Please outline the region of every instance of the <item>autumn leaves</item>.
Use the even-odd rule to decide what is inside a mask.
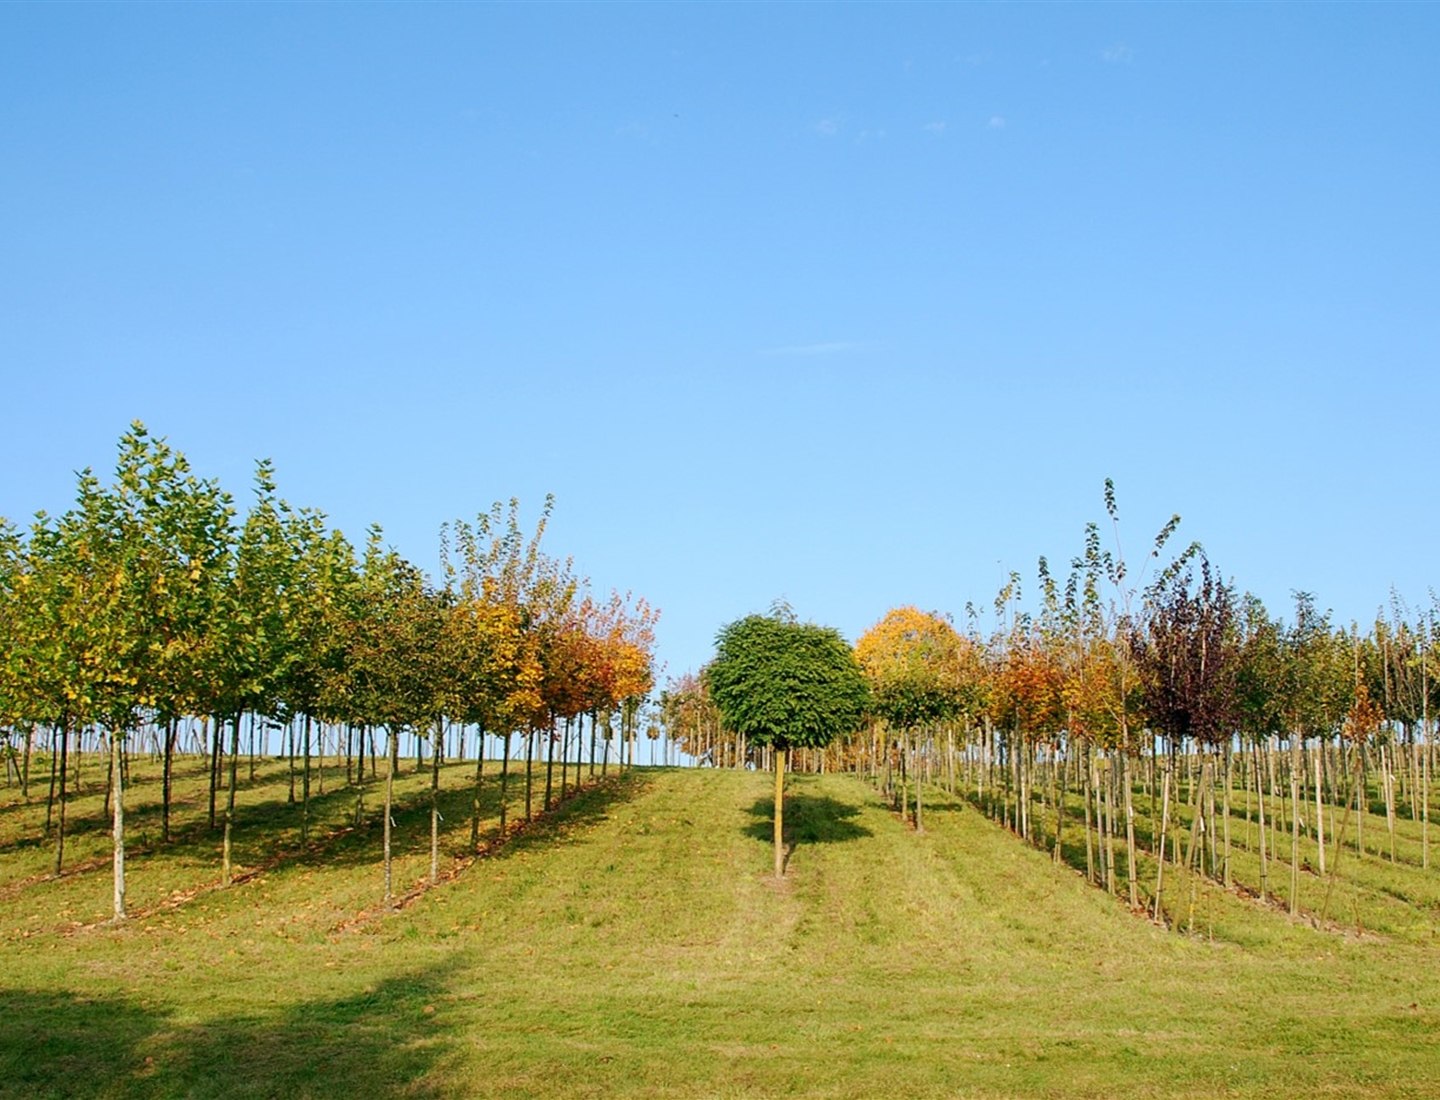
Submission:
[[[567,560],[553,559],[540,549],[550,502],[532,535],[522,533],[516,502],[444,528],[442,576],[436,582],[386,544],[374,527],[360,552],[316,510],[292,508],[279,496],[270,464],[257,467],[254,502],[241,523],[233,500],[216,481],[195,476],[184,456],[137,423],[122,437],[114,484],[104,485],[87,470],[80,476],[76,505],[58,518],[39,513],[27,534],[0,522],[0,729],[29,748],[38,729],[51,732],[60,759],[78,731],[96,731],[107,740],[111,754],[115,849],[115,916],[124,917],[124,753],[127,739],[144,727],[163,736],[167,822],[170,764],[178,723],[203,716],[215,724],[217,754],[230,756],[223,875],[228,880],[241,716],[259,713],[286,725],[303,715],[305,773],[301,797],[308,803],[311,726],[387,732],[393,769],[402,732],[434,737],[437,769],[446,726],[459,724],[507,739],[518,732],[554,737],[558,723],[617,712],[630,715],[651,689],[654,610],[628,595],[594,596]],[[55,866],[63,862],[65,781],[62,769]]]

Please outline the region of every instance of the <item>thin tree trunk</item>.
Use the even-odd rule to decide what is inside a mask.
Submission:
[[[1422,831],[1422,868],[1428,869],[1429,863],[1428,855],[1429,851],[1428,832],[1430,801],[1430,740],[1431,736],[1427,719],[1423,732],[1425,743],[1422,749],[1422,764],[1420,782],[1420,793],[1422,809],[1421,827]]]
[[[924,743],[923,734],[917,734],[916,745],[916,756],[917,764],[915,778],[915,827],[917,833],[924,833],[923,816],[923,801],[922,790],[924,779],[924,767],[923,760],[921,755]]]
[[[399,749],[398,732],[392,725],[389,731],[389,756],[385,790],[384,825],[383,834],[384,886],[384,902],[387,907],[391,905],[393,897],[392,862],[392,839],[393,783],[398,764]]]
[[[1064,807],[1063,783],[1060,783],[1056,763],[1056,750],[1052,748],[1052,753],[1049,780],[1049,799],[1056,812],[1054,843],[1052,861],[1058,864],[1062,859],[1062,838]],[[1057,784],[1059,784],[1059,793],[1057,793]]]
[[[774,753],[775,769],[775,781],[773,827],[774,853],[774,874],[777,879],[783,878],[784,868],[783,826],[784,776],[786,764],[787,750],[782,747],[777,747]]]
[[[206,716],[203,722],[214,729],[205,729],[202,725],[202,732],[208,734],[210,744],[208,810],[208,819],[209,829],[213,831],[216,827],[216,804],[219,775],[221,744],[221,723],[218,716]]]
[[[1338,866],[1343,848],[1343,836],[1348,827],[1350,815],[1355,801],[1347,796],[1345,812],[1335,838],[1336,849],[1332,861],[1325,895],[1321,910],[1320,920],[1322,927],[1327,918],[1332,894],[1338,871]],[[1358,763],[1352,768],[1353,782],[1359,782],[1359,768]]]
[[[62,871],[65,835],[67,796],[66,771],[68,763],[68,747],[70,727],[70,719],[66,715],[58,728],[60,747],[58,756],[59,764],[59,784],[56,826],[56,837],[54,875],[58,877]],[[56,756],[52,750],[52,767]],[[54,785],[54,778],[52,774],[52,789]]]
[[[1123,785],[1123,797],[1126,829],[1127,880],[1130,904],[1133,910],[1139,907],[1137,856],[1134,826],[1134,813],[1132,795],[1132,782],[1130,768],[1130,756],[1128,750],[1122,749],[1121,764],[1121,781]]]
[[[505,835],[507,819],[507,806],[508,778],[510,758],[510,732],[506,732],[502,738],[501,780],[499,817],[499,834],[502,841]]]
[[[1223,828],[1223,848],[1222,869],[1223,883],[1227,891],[1231,886],[1231,845],[1230,814],[1233,773],[1233,751],[1231,743],[1227,740],[1224,751],[1225,776],[1222,800]]]
[[[1300,808],[1299,774],[1300,770],[1299,739],[1298,734],[1292,732],[1291,739],[1290,799],[1291,811],[1291,886],[1288,908],[1290,915],[1294,916],[1298,911],[1299,872]]]
[[[1260,758],[1261,749],[1258,742],[1254,749],[1255,759],[1255,780],[1257,792],[1259,849],[1260,867],[1260,900],[1264,903],[1269,893],[1267,850],[1267,829],[1265,813],[1265,796],[1263,784],[1263,771]]]
[[[1107,882],[1107,890],[1112,896],[1118,893],[1117,866],[1115,852],[1115,839],[1118,832],[1117,815],[1117,770],[1114,766],[1114,760],[1107,757],[1102,786],[1103,810],[1105,817],[1104,835]]]
[[[238,710],[232,718],[232,749],[229,762],[228,786],[222,849],[222,884],[227,887],[231,884],[233,867],[232,856],[232,834],[234,829],[240,720],[241,716]]]
[[[438,882],[439,856],[439,831],[440,817],[438,802],[440,768],[443,751],[444,717],[437,717],[434,730],[434,739],[432,749],[432,769],[430,789],[431,815],[431,855],[429,880],[432,886]]]
[[[532,727],[526,734],[525,779],[525,818],[527,822],[532,819],[533,761],[536,733]]]
[[[589,775],[591,779],[595,778],[597,747],[597,726],[595,714],[593,710],[590,715],[591,720],[590,727],[590,746]]]
[[[113,846],[113,902],[114,906],[113,921],[118,922],[126,919],[125,904],[125,844],[124,821],[124,787],[121,757],[123,738],[118,731],[110,731],[110,763],[113,810],[112,828]]]
[[[176,721],[173,717],[166,720],[162,772],[162,840],[167,844],[170,840],[170,820],[173,753],[173,749],[176,732]]]
[[[572,718],[567,715],[562,728],[561,747],[561,771],[560,800],[562,804],[566,800],[569,760],[568,754],[572,724]]]
[[[1395,819],[1395,786],[1393,752],[1388,752],[1383,743],[1380,748],[1382,775],[1388,834],[1390,843],[1390,860],[1393,864],[1396,860]]]
[[[1162,779],[1162,808],[1160,829],[1156,851],[1158,861],[1153,911],[1154,920],[1159,920],[1162,908],[1163,874],[1165,863],[1165,845],[1168,828],[1168,817],[1171,777],[1171,770],[1168,761]]]
[[[482,810],[482,786],[484,759],[484,739],[485,735],[483,726],[479,728],[478,739],[477,764],[474,780],[472,807],[472,822],[470,846],[472,851],[477,850],[479,845],[479,832]]]
[[[302,741],[302,790],[301,839],[302,845],[308,843],[309,837],[310,788],[311,772],[311,745],[312,723],[311,715],[307,712],[304,717]]]
[[[1086,870],[1087,882],[1096,883],[1094,846],[1092,831],[1092,810],[1094,761],[1088,744],[1084,751],[1083,785]]]
[[[555,751],[555,723],[552,715],[546,735],[546,772],[543,804],[545,812],[549,812],[552,806],[553,780],[553,770]]]

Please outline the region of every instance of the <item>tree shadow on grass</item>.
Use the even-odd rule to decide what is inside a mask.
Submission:
[[[631,800],[644,792],[651,784],[642,773],[631,770],[609,776],[606,780],[572,795],[564,802],[554,806],[548,813],[540,814],[495,852],[501,857],[563,842],[584,832],[607,817],[608,811],[614,806]]]
[[[603,818],[611,805],[628,800],[644,789],[644,780],[636,773],[613,774],[576,793],[572,783],[563,802],[559,798],[559,775],[557,769],[551,809],[544,808],[543,777],[534,785],[531,821],[524,821],[524,780],[511,775],[505,800],[508,819],[505,838],[499,837],[500,776],[487,771],[480,790],[480,850],[498,856],[559,841]],[[320,866],[378,864],[382,857],[382,804],[369,801],[366,821],[360,828],[345,828],[316,843],[297,856],[296,863]],[[440,841],[443,858],[463,858],[476,854],[469,848],[475,792],[471,785],[443,788],[437,800],[441,818]],[[421,790],[397,801],[393,809],[392,849],[396,858],[428,854],[430,841],[430,792]]]
[[[799,845],[849,842],[872,836],[872,831],[852,820],[861,814],[861,807],[839,801],[828,796],[820,796],[797,792],[786,795],[784,802],[784,862],[786,866]],[[755,819],[742,830],[746,836],[766,842],[773,842],[774,797],[757,800],[747,811]]]
[[[113,1096],[142,1098],[260,1096],[312,1097],[350,1095],[384,1098],[439,1096],[442,1084],[427,1079],[460,1038],[446,1019],[444,972],[433,970],[383,980],[348,998],[304,1002],[265,1016],[220,1017],[193,1024],[176,1024],[169,1009],[148,1007],[123,996],[81,996],[70,991],[0,990],[0,1096],[43,1098]]]

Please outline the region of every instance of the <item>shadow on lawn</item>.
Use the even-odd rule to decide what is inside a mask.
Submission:
[[[796,792],[785,796],[783,825],[786,844],[784,859],[786,864],[799,845],[848,842],[872,836],[871,830],[853,821],[861,812],[861,807],[839,801],[830,797]],[[748,837],[767,842],[773,841],[774,798],[757,800],[747,811],[755,820],[742,830]]]
[[[458,1039],[446,1019],[444,973],[431,971],[389,979],[352,996],[328,1001],[308,1001],[266,1016],[209,1019],[199,1024],[175,1025],[169,1010],[148,1008],[124,996],[81,996],[70,991],[0,990],[0,1095],[42,1098],[106,1096],[140,1097],[311,1096],[358,1095],[380,1098],[437,1096],[441,1088],[425,1079]]]

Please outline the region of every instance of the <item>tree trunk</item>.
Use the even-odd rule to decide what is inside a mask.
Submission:
[[[784,869],[783,820],[784,780],[787,752],[784,747],[777,747],[774,752],[775,770],[774,812],[773,817],[774,861],[774,874],[777,879],[783,878]]]
[[[1126,825],[1127,880],[1129,898],[1132,909],[1139,909],[1137,859],[1130,765],[1130,756],[1127,750],[1122,750],[1121,765],[1121,777]]]
[[[25,727],[24,736],[24,752],[22,772],[22,797],[28,804],[29,798],[29,792],[28,788],[34,736],[34,726],[32,724]]]
[[[477,766],[475,772],[472,805],[472,821],[470,847],[472,851],[477,850],[479,845],[479,832],[482,809],[482,785],[484,758],[484,739],[485,735],[483,725],[479,730],[478,739]]]
[[[235,802],[236,798],[240,713],[238,712],[232,717],[232,748],[229,763],[228,785],[222,849],[222,884],[227,887],[231,884],[233,867],[232,858],[232,838],[235,816]]]
[[[117,922],[126,919],[125,904],[125,856],[123,771],[121,765],[121,753],[123,739],[118,731],[110,731],[110,748],[111,782],[113,793],[112,805],[113,819],[112,825],[113,849],[113,897],[114,909],[113,920]]]
[[[567,793],[568,771],[569,766],[568,753],[571,737],[572,717],[567,716],[564,721],[560,746],[561,766],[560,802],[564,803]]]
[[[1085,752],[1083,783],[1086,872],[1087,882],[1095,883],[1097,881],[1095,873],[1095,856],[1092,829],[1092,809],[1094,764],[1090,749],[1087,745]]]
[[[1227,891],[1231,886],[1231,842],[1230,819],[1231,790],[1233,766],[1233,752],[1231,743],[1227,740],[1224,752],[1225,776],[1222,800],[1223,828],[1223,846],[1222,867],[1223,883]]]
[[[1300,755],[1298,734],[1292,734],[1290,782],[1291,830],[1291,887],[1289,903],[1289,912],[1293,917],[1298,911],[1298,899],[1300,867],[1299,849],[1300,833]]]
[[[444,717],[437,717],[434,730],[434,739],[432,747],[432,769],[430,789],[431,817],[431,855],[429,880],[432,886],[438,882],[439,856],[439,833],[440,815],[438,807],[439,780],[441,760],[443,753]]]
[[[922,754],[924,742],[924,734],[917,734],[916,741],[915,796],[915,827],[917,833],[924,833],[923,816],[923,800],[922,789],[924,778],[924,767]]]
[[[594,710],[590,714],[591,721],[590,726],[590,746],[589,775],[591,779],[595,778],[597,747],[597,729],[596,716]]]
[[[393,783],[398,764],[399,749],[398,731],[392,726],[389,732],[390,748],[386,780],[385,795],[383,840],[384,880],[384,904],[390,907],[393,897],[392,868],[392,837]]]
[[[1420,794],[1422,810],[1421,826],[1422,832],[1422,869],[1428,869],[1429,863],[1428,855],[1429,851],[1428,833],[1430,789],[1430,740],[1431,736],[1427,720],[1424,731],[1425,743],[1422,749],[1422,760],[1420,782]]]
[[[1064,798],[1063,787],[1057,766],[1058,744],[1052,752],[1049,780],[1049,799],[1055,809],[1056,817],[1052,861],[1058,865],[1062,860],[1062,837],[1064,810],[1063,804]]]
[[[1388,752],[1385,746],[1381,744],[1380,749],[1382,772],[1382,780],[1388,832],[1390,844],[1390,860],[1393,864],[1396,860],[1395,817],[1395,788],[1393,752]]]
[[[1332,894],[1337,875],[1340,856],[1343,849],[1343,834],[1348,829],[1349,819],[1355,800],[1350,799],[1347,794],[1345,811],[1335,838],[1336,849],[1332,860],[1320,917],[1322,927],[1327,918]],[[1352,783],[1359,783],[1359,768],[1358,760],[1353,769]]]
[[[1258,742],[1254,749],[1255,759],[1255,780],[1257,792],[1260,873],[1260,899],[1263,903],[1267,898],[1269,891],[1267,851],[1267,829],[1265,813],[1265,803],[1264,780],[1260,757],[1261,750]]]
[[[1117,869],[1114,840],[1118,829],[1116,821],[1116,786],[1114,760],[1108,756],[1102,761],[1104,766],[1100,774],[1100,786],[1098,792],[1100,802],[1098,811],[1101,818],[1102,857],[1107,890],[1112,896],[1117,894]]]
[[[1168,828],[1168,815],[1172,769],[1167,762],[1162,779],[1162,806],[1160,830],[1156,846],[1157,862],[1156,884],[1153,911],[1154,919],[1159,921],[1162,909],[1163,872],[1165,864],[1165,846]]]
[[[302,741],[302,787],[301,844],[307,844],[309,839],[309,812],[311,768],[311,745],[312,723],[311,715],[307,712],[304,717]]]
[[[507,819],[507,807],[508,777],[510,758],[510,732],[506,732],[502,738],[501,782],[500,786],[499,833],[502,842],[505,835]]]
[[[555,723],[552,715],[546,734],[546,770],[544,796],[543,801],[544,811],[548,813],[552,806],[553,782],[553,770],[555,751]]]
[[[525,818],[527,822],[532,820],[533,763],[536,732],[532,727],[526,734],[525,779]]]
[[[162,840],[167,844],[170,840],[170,815],[174,740],[176,735],[176,719],[170,718],[166,722],[162,772]]]
[[[219,778],[221,743],[221,723],[218,717],[207,716],[203,721],[214,728],[208,731],[210,744],[208,811],[209,828],[213,831],[216,827],[216,803]]]
[[[67,790],[66,773],[68,764],[69,720],[68,716],[63,718],[58,730],[60,742],[58,772],[59,782],[56,824],[56,839],[54,873],[58,877],[62,871],[65,834],[67,800]],[[52,766],[55,755],[52,750]]]

